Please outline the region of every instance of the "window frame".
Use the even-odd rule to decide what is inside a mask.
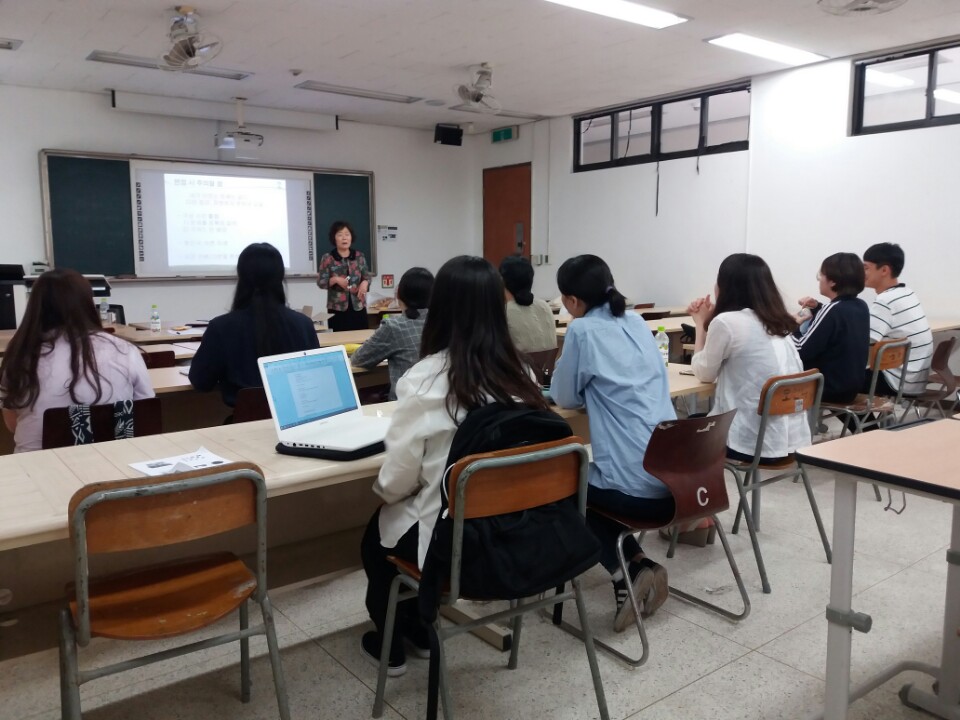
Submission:
[[[937,70],[936,55],[941,51],[960,48],[960,42],[954,42],[934,45],[897,53],[892,53],[855,60],[853,66],[853,96],[850,134],[853,136],[866,135],[956,124],[960,124],[960,113],[941,116],[935,116],[936,100],[934,93],[937,87]],[[872,66],[891,61],[925,56],[927,56],[927,84],[925,90],[925,115],[924,119],[904,121],[864,127],[866,76],[866,71]]]
[[[709,126],[710,97],[736,92],[751,92],[751,81],[745,81],[692,93],[680,94],[608,108],[574,116],[573,172],[580,172],[650,163],[675,159],[749,150],[749,140],[734,141],[711,146],[707,144],[707,133]],[[661,152],[662,110],[664,105],[691,100],[700,102],[698,148],[665,153]],[[651,131],[650,153],[620,158],[616,157],[619,138],[618,114],[650,109]],[[581,160],[583,126],[599,118],[608,118],[610,125],[610,160],[585,164]]]

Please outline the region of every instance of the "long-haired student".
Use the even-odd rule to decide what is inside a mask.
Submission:
[[[443,264],[436,277],[422,337],[421,358],[396,384],[397,403],[386,439],[386,455],[374,490],[385,502],[370,521],[361,544],[361,555],[368,582],[365,605],[377,629],[362,636],[362,650],[370,659],[379,659],[389,590],[397,569],[385,559],[391,554],[417,563],[422,567],[441,505],[441,485],[446,462],[457,427],[470,410],[495,402],[545,408],[546,402],[510,339],[504,308],[502,282],[496,269],[481,257],[459,256]],[[405,672],[404,636],[420,649],[426,646],[426,635],[417,618],[415,605],[399,606],[388,671],[392,677]]]
[[[5,425],[14,433],[15,452],[41,449],[43,414],[47,409],[81,404],[92,405],[154,397],[154,392],[141,354],[136,346],[103,331],[89,282],[78,272],[68,269],[55,269],[43,273],[33,286],[22,322],[7,348],[0,366],[0,390]]]
[[[625,298],[616,288],[609,266],[595,255],[581,255],[565,261],[558,270],[557,281],[564,306],[573,318],[566,334],[561,355],[556,364],[550,393],[559,407],[587,407],[593,456],[589,472],[588,502],[592,506],[651,521],[668,521],[674,514],[674,499],[666,487],[643,468],[643,459],[652,431],[659,422],[677,418],[670,400],[666,369],[649,328],[638,314],[626,312]],[[668,591],[666,569],[645,556],[637,542],[631,538],[624,547],[629,563],[630,578],[623,578],[615,552],[620,527],[588,511],[587,522],[601,542],[601,564],[612,574],[616,603],[615,629],[623,630],[632,619],[626,583],[631,581],[645,616],[654,612],[666,599]]]

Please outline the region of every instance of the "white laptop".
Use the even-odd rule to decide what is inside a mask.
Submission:
[[[363,415],[346,351],[342,345],[263,357],[257,362],[279,439],[278,451],[320,456],[327,450],[333,457],[356,453],[358,457],[381,450],[389,424],[389,418]]]

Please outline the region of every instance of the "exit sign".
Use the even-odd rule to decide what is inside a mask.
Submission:
[[[496,129],[491,132],[491,142],[495,143],[511,141],[517,139],[519,134],[519,126],[510,126]]]

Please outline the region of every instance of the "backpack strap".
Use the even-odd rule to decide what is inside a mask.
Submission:
[[[134,437],[134,428],[133,399],[115,402],[113,405],[114,427],[114,439],[125,439]]]
[[[70,426],[70,430],[73,440],[73,445],[80,445],[92,443],[94,439],[91,421],[91,410],[89,405],[81,404],[68,406],[68,415]]]

